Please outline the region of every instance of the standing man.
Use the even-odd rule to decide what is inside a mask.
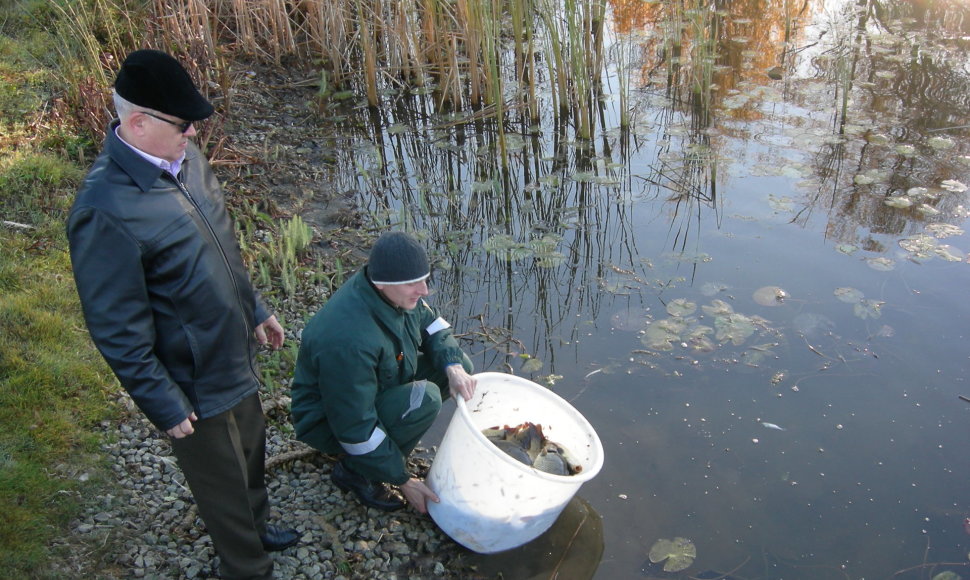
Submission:
[[[415,238],[401,231],[382,234],[371,250],[368,264],[348,280],[309,322],[303,332],[293,381],[291,411],[298,439],[325,453],[346,454],[333,466],[332,480],[342,491],[352,491],[363,505],[387,511],[401,508],[405,504],[386,484],[396,485],[418,512],[427,512],[427,501],[439,501],[435,493],[407,471],[407,457],[438,415],[442,399],[454,393],[470,400],[476,385],[470,359],[460,350],[450,325],[422,298],[428,295],[429,260],[424,249]]]
[[[258,394],[260,384],[255,365],[256,342],[281,348],[284,330],[256,295],[242,261],[219,182],[191,137],[197,135],[193,123],[211,116],[214,107],[199,93],[185,69],[170,55],[154,50],[138,50],[127,56],[115,80],[114,103],[118,117],[109,124],[104,146],[77,194],[67,225],[73,271],[90,336],[128,393],[153,424],[170,436],[172,447],[220,559],[220,575],[226,579],[272,579],[273,562],[266,552],[285,549],[299,541],[297,531],[268,526],[269,502],[264,480],[265,422]]]

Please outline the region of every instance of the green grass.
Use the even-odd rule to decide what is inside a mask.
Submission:
[[[80,312],[60,224],[52,224],[27,232],[0,229],[0,416],[0,516],[0,578],[44,577],[49,554],[48,547],[56,537],[64,535],[91,483],[97,480],[99,439],[92,427],[108,417],[113,407],[108,398],[110,373],[88,338]]]
[[[0,221],[24,225],[0,224],[0,426],[0,566],[0,578],[56,578],[52,563],[59,559],[54,547],[69,536],[69,524],[94,494],[105,491],[104,463],[97,424],[117,413],[109,397],[117,384],[87,335],[73,282],[64,230],[64,218],[85,169],[73,162],[91,139],[71,128],[74,124],[52,115],[57,73],[50,56],[53,41],[43,28],[51,23],[50,3],[20,1],[0,6],[0,119]]]
[[[120,387],[88,336],[73,281],[65,233],[65,219],[76,190],[97,149],[92,113],[106,114],[99,99],[78,98],[68,86],[72,79],[97,79],[99,71],[84,69],[92,54],[78,54],[71,76],[65,76],[64,61],[73,45],[92,47],[92,43],[58,41],[56,31],[69,31],[82,41],[100,41],[91,29],[64,24],[63,16],[96,4],[101,12],[82,12],[100,27],[111,28],[106,19],[92,16],[125,12],[126,0],[61,0],[16,0],[0,3],[0,223],[0,260],[0,536],[0,578],[64,578],[57,566],[80,558],[68,551],[85,540],[71,536],[70,523],[100,495],[111,494],[115,482],[100,448],[104,436],[99,423],[118,420],[122,411],[113,401]],[[292,293],[296,285],[343,279],[340,271],[325,280],[321,263],[307,263],[319,272],[309,272],[304,260],[310,232],[302,222],[259,213],[256,219],[242,212],[240,242],[254,271],[264,270],[275,287],[284,276]],[[296,347],[290,344],[286,350],[260,356],[268,386],[281,389],[292,370]],[[110,543],[101,546],[83,545],[83,563],[93,568],[69,577],[95,577],[99,563],[110,564],[119,547]],[[112,45],[120,54],[131,30],[123,21]]]

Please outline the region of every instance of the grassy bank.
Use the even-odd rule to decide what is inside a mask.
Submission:
[[[103,486],[103,467],[95,425],[113,415],[110,393],[114,390],[112,376],[86,334],[72,279],[62,219],[83,173],[79,153],[87,139],[42,113],[50,104],[52,83],[56,76],[50,56],[51,39],[36,23],[48,21],[43,3],[23,3],[7,8],[0,17],[5,34],[0,39],[0,139],[0,290],[0,425],[0,545],[0,578],[35,578],[56,577],[50,563],[57,557],[49,546],[66,532],[80,505]]]
[[[146,45],[179,47],[190,53],[194,47],[136,35],[136,29],[158,36],[158,26],[131,26],[138,19],[127,4],[144,8],[147,4],[108,0],[16,0],[0,4],[0,297],[0,453],[0,578],[64,578],[99,577],[98,570],[65,569],[63,563],[71,561],[85,568],[97,567],[100,556],[83,557],[90,547],[71,548],[70,523],[93,498],[110,493],[115,483],[101,450],[104,435],[125,411],[115,402],[121,388],[88,337],[73,282],[64,225],[75,192],[99,147],[102,127],[109,117],[107,91],[118,58],[132,49]],[[258,197],[266,191],[255,191],[251,200],[235,198],[241,241],[258,280],[285,290],[268,298],[275,303],[296,291],[297,281],[317,279],[303,274],[302,257],[312,233],[298,220],[263,214]],[[289,371],[291,351],[266,356],[261,365],[269,385],[281,385]],[[199,140],[211,148],[221,140],[221,122],[212,122]],[[220,116],[228,115],[229,102],[220,99]]]

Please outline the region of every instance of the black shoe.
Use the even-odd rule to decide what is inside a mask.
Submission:
[[[355,494],[360,502],[364,505],[385,511],[393,511],[403,508],[405,503],[390,490],[385,483],[372,482],[346,468],[341,461],[334,465],[331,475],[333,483],[344,492],[351,491]]]
[[[295,529],[283,529],[270,525],[266,525],[265,533],[259,535],[265,551],[270,552],[281,551],[298,543],[301,536]]]

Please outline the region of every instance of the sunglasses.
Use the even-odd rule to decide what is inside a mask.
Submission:
[[[147,111],[140,111],[143,113],[151,117],[177,127],[182,134],[186,133],[193,124],[193,121],[188,121],[176,122],[159,116],[154,114]]]

